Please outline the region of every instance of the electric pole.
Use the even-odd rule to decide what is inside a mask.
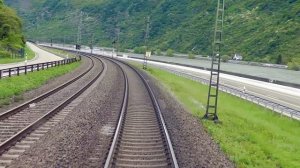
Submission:
[[[116,47],[116,56],[118,56],[119,47],[120,33],[120,28],[116,28],[115,32],[116,34],[116,45],[115,43]]]
[[[80,50],[80,48],[82,37],[82,21],[83,13],[84,12],[80,11],[79,18],[78,26],[77,39],[76,49]]]
[[[218,118],[217,111],[218,103],[219,83],[220,68],[221,60],[221,48],[223,45],[223,32],[224,12],[225,0],[218,0],[216,15],[215,28],[214,32],[213,49],[211,67],[210,80],[208,96],[206,109],[206,113],[203,118],[206,119],[211,119],[215,121],[216,122],[218,122]]]
[[[148,60],[147,56],[148,58],[147,54],[148,48],[147,44],[149,36],[149,29],[150,23],[150,19],[149,15],[146,19],[146,28],[144,38],[144,44],[146,49],[145,53],[146,52],[144,56],[143,69],[147,69],[147,58]]]
[[[94,38],[94,34],[92,32],[91,40],[90,44],[91,54],[93,53],[93,48]]]

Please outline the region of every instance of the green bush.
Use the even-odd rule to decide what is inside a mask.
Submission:
[[[146,50],[146,46],[143,46],[139,47],[135,47],[134,49],[134,53],[141,54],[145,54]]]
[[[195,59],[195,54],[194,54],[191,52],[188,53],[188,58],[191,59]]]
[[[126,52],[126,49],[124,47],[120,47],[122,48],[119,48],[119,52]]]
[[[266,56],[268,57],[263,57],[265,58],[261,59],[261,62],[266,63],[270,63],[271,61],[271,57],[270,56]]]
[[[290,61],[288,64],[288,69],[291,70],[300,71],[300,60],[299,62],[295,59],[293,59],[291,63]]]
[[[173,57],[174,55],[174,51],[172,49],[168,49],[166,52],[166,55],[170,57]]]
[[[160,49],[157,49],[155,52],[155,54],[159,56],[160,55],[162,55],[162,53]]]
[[[230,58],[228,55],[225,55],[221,56],[222,63],[223,62],[227,62],[231,59]]]
[[[6,51],[1,51],[0,49],[0,58],[9,58],[10,57],[10,53]]]

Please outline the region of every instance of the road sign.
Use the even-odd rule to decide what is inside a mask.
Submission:
[[[151,50],[150,52],[146,52],[146,57],[151,57]]]

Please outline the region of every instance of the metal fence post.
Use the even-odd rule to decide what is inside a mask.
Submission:
[[[9,77],[11,77],[11,68],[9,68]]]
[[[20,69],[21,68],[17,67],[17,76],[19,76],[19,73]]]
[[[25,76],[27,73],[27,66],[24,66],[25,70]]]
[[[37,64],[37,71],[39,71],[39,64]]]
[[[0,70],[0,80],[2,77],[2,70]]]

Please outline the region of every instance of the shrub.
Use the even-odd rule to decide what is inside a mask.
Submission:
[[[222,63],[223,62],[227,62],[231,59],[230,58],[228,55],[225,55],[221,56]]]
[[[174,51],[172,49],[168,49],[166,52],[166,55],[170,57],[173,57],[174,55]]]
[[[126,52],[127,51],[124,47],[120,47],[122,48],[119,48],[119,52]]]
[[[191,59],[195,59],[195,54],[194,54],[191,52],[188,53],[188,58]]]
[[[293,59],[291,63],[290,61],[288,64],[288,69],[298,71],[300,71],[300,61],[298,60],[297,62],[297,59]]]
[[[134,49],[134,53],[141,54],[145,54],[146,50],[146,46],[143,46],[139,47],[135,47]]]
[[[1,51],[0,49],[0,58],[9,58],[10,57],[10,53],[6,51]]]
[[[160,49],[157,49],[155,52],[156,55],[162,55],[162,53]]]

